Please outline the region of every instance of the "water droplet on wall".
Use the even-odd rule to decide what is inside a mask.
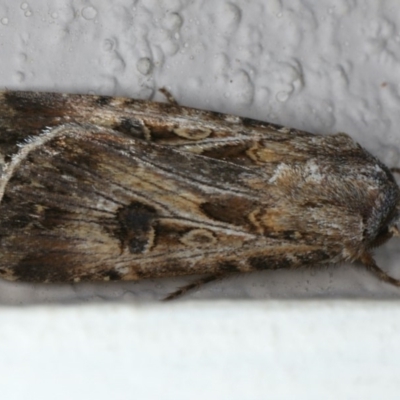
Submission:
[[[94,8],[90,6],[88,7],[83,8],[82,13],[83,18],[87,19],[88,20],[93,20],[97,15],[97,10]]]
[[[139,59],[136,65],[137,69],[140,73],[144,75],[148,75],[151,71],[153,66],[151,61],[149,58],[145,57]]]

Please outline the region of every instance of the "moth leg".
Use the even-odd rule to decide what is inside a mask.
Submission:
[[[391,170],[392,173],[400,174],[400,168],[394,167],[389,169]]]
[[[159,89],[159,93],[160,92],[164,95],[168,102],[169,103],[175,105],[179,105],[178,103],[171,93],[164,87],[163,87]]]
[[[370,254],[366,253],[359,259],[362,263],[367,269],[367,270],[371,272],[381,280],[387,283],[391,284],[395,286],[400,286],[400,279],[398,279],[394,278],[389,275],[378,266],[373,258]]]
[[[184,295],[189,291],[196,290],[203,285],[214,281],[222,278],[226,276],[226,274],[217,274],[215,275],[209,275],[205,277],[191,283],[180,288],[174,292],[173,292],[164,298],[163,301],[166,301],[173,300]]]

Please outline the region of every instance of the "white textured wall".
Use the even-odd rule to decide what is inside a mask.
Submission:
[[[303,399],[309,400],[366,399],[398,399],[400,367],[400,349],[398,341],[400,326],[399,305],[391,302],[295,302],[259,301],[196,302],[176,303],[167,307],[160,305],[110,305],[78,307],[46,307],[26,309],[5,309],[0,314],[0,373],[1,397],[8,400],[47,399],[68,400],[72,399],[121,400],[129,399],[196,400],[228,400]]]
[[[39,398],[54,398],[58,386],[65,398],[124,398],[146,398],[146,391],[161,398],[321,398],[356,397],[343,394],[355,389],[366,398],[389,397],[398,391],[399,355],[396,347],[399,315],[399,291],[375,280],[361,268],[345,265],[324,270],[274,271],[233,278],[206,287],[186,298],[226,298],[228,302],[177,302],[169,306],[153,303],[138,307],[137,301],[159,298],[187,280],[181,279],[119,284],[48,287],[0,282],[0,305],[39,304],[38,308],[0,308],[0,376],[2,399],[24,399],[33,389]],[[214,1],[206,0],[91,0],[31,0],[27,2],[0,0],[0,88],[59,91],[116,95],[163,100],[157,89],[165,85],[182,105],[233,113],[321,133],[346,131],[389,166],[400,166],[400,4],[395,0],[291,0]],[[378,264],[399,277],[399,241],[394,240],[377,251]],[[320,299],[314,302],[243,302],[242,298]],[[391,302],[365,302],[361,299],[391,298]],[[91,308],[58,304],[91,302]],[[360,300],[351,303],[331,300],[352,297]],[[168,389],[171,380],[179,386]],[[118,300],[113,306],[104,304]]]

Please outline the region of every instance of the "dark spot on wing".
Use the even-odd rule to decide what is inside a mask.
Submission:
[[[133,137],[145,138],[145,129],[142,123],[139,121],[133,118],[121,118],[113,127],[113,129],[117,131]]]
[[[14,277],[21,281],[42,283],[45,282],[67,282],[73,280],[72,274],[73,270],[69,268],[61,256],[56,254],[36,255],[34,256],[29,254],[24,258],[18,262],[18,264],[13,267],[13,271]]]
[[[112,281],[120,280],[121,278],[121,274],[118,272],[114,270],[108,270],[110,271],[105,271],[103,275],[105,276],[103,277],[107,277]]]
[[[243,117],[242,119],[241,117],[241,123],[246,127],[264,127],[267,125],[273,125],[278,128],[278,127],[282,127],[281,126],[273,124],[269,124],[250,118]]]
[[[205,202],[200,205],[201,209],[206,216],[214,220],[225,222],[240,226],[249,226],[249,222],[247,216],[254,207],[251,201],[241,198],[231,197],[228,196],[224,197],[215,198],[212,202]]]
[[[332,257],[332,255],[322,250],[318,250],[314,250],[303,254],[296,254],[296,258],[299,260],[299,264],[303,266],[310,266],[318,263],[324,261],[330,260]]]
[[[109,105],[112,99],[112,97],[108,96],[97,96],[96,99],[95,103],[99,106],[103,107]]]
[[[14,201],[13,197],[9,197],[8,195],[5,195],[2,200],[0,207],[1,218],[1,222],[0,231],[7,232],[12,235],[17,230],[23,229],[30,224],[36,221],[35,216],[35,206],[33,203],[27,202],[21,205],[19,201]]]
[[[7,104],[17,111],[22,112],[27,116],[31,115],[32,116],[36,115],[40,119],[45,116],[56,115],[60,115],[60,112],[67,112],[69,107],[68,104],[68,98],[58,93],[46,93],[23,91],[12,91],[8,92],[5,92],[4,96]]]
[[[221,160],[236,162],[240,161],[240,165],[251,165],[254,163],[249,158],[246,153],[249,147],[249,143],[243,143],[239,144],[235,143],[236,144],[229,144],[222,146],[218,146],[211,148],[205,149],[201,154],[204,156]]]
[[[65,219],[67,215],[67,211],[57,207],[52,207],[48,208],[45,208],[41,214],[42,214],[41,218],[40,219],[40,225],[44,227],[46,229],[53,229],[56,227],[65,223]]]
[[[252,257],[249,259],[249,263],[251,267],[255,270],[273,270],[283,268],[289,268],[292,266],[292,262],[287,259],[283,258],[262,256],[258,256],[256,257]]]
[[[138,202],[133,202],[129,205],[119,209],[116,216],[119,226],[118,230],[115,233],[116,237],[121,241],[121,251],[127,246],[131,253],[141,253],[145,251],[152,240],[151,235],[154,234],[152,226],[157,216],[157,211],[154,207]]]
[[[159,124],[154,124],[148,127],[150,131],[151,137],[154,141],[161,140],[176,139],[177,137],[173,130],[173,127],[168,127],[161,123]]]
[[[232,262],[226,261],[227,262],[223,262],[219,263],[217,269],[222,272],[232,273],[239,272],[240,270],[236,264]]]

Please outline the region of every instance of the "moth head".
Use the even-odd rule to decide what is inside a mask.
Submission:
[[[400,230],[398,226],[400,219],[400,199],[397,204],[391,201],[387,201],[380,214],[380,218],[377,218],[377,223],[374,230],[375,234],[370,244],[370,247],[379,247],[391,238],[394,237],[400,237]]]
[[[370,245],[371,248],[378,247],[382,245],[390,239],[397,236],[400,237],[400,233],[398,228],[396,224],[391,226],[384,226],[381,230],[377,235]]]

